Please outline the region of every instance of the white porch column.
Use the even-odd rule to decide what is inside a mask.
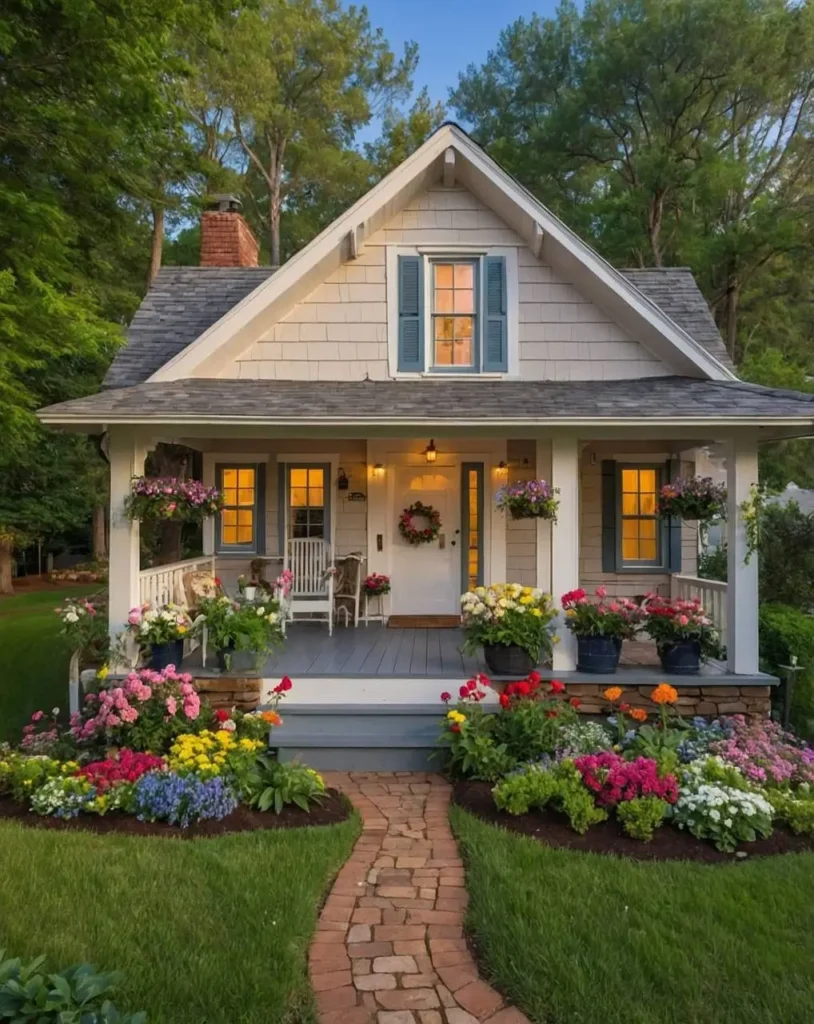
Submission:
[[[559,491],[559,507],[556,524],[551,528],[551,584],[553,600],[558,604],[561,595],[579,586],[579,443],[576,437],[563,436],[554,438],[551,443],[551,482]],[[571,671],[576,667],[576,640],[562,623],[558,631],[559,643],[554,647],[553,668],[557,671]]]
[[[552,525],[550,521],[541,518],[536,520],[536,550],[537,554],[536,575],[536,586],[546,592],[550,592],[552,587],[551,576]],[[552,465],[551,460],[551,442],[547,439],[537,438],[536,443],[536,478],[551,482]]]
[[[746,530],[738,506],[749,497],[751,485],[758,483],[757,444],[755,438],[734,438],[728,445],[726,462],[728,499],[727,505],[728,569],[727,604],[727,660],[729,672],[748,675],[759,670],[758,636],[758,553],[754,552],[747,566],[745,561],[747,549]]]
[[[120,430],[111,430],[109,436],[110,488],[109,604],[109,627],[111,640],[121,633],[126,623],[130,609],[140,602],[139,582],[140,560],[140,530],[138,521],[131,522],[125,514],[123,504],[130,492],[132,477],[143,474],[146,447],[133,433]]]

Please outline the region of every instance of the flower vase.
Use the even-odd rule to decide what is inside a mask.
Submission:
[[[614,674],[617,670],[621,647],[621,638],[609,636],[577,635],[577,670],[593,674]]]
[[[500,676],[511,676],[517,679],[524,678],[535,668],[535,661],[524,648],[514,644],[495,644],[483,646],[485,662],[491,673]]]
[[[662,645],[658,649],[662,669],[666,673],[677,675],[698,675],[700,671],[701,655],[700,643],[696,640],[685,640],[675,643]]]
[[[170,665],[180,667],[183,660],[183,639],[180,638],[164,644],[157,644],[152,646],[150,650],[149,663],[149,668],[155,671],[162,671]]]

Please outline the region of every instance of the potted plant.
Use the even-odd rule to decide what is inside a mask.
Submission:
[[[608,601],[606,587],[597,587],[594,598],[590,598],[584,589],[576,589],[563,595],[561,601],[567,628],[577,637],[577,669],[596,674],[611,674],[616,672],[623,640],[633,638],[641,620],[641,609],[637,603],[627,598],[612,598]]]
[[[725,485],[716,483],[709,477],[694,476],[690,478],[679,478],[660,488],[657,511],[660,516],[707,523],[711,520],[725,516],[727,492]]]
[[[699,598],[688,600],[669,600],[653,595],[643,604],[644,630],[656,643],[663,670],[668,673],[682,675],[698,675],[701,662],[720,653],[719,635],[712,621],[704,611]]]
[[[364,580],[362,586],[365,593],[368,597],[382,596],[389,593],[391,589],[391,581],[388,575],[374,573],[367,576]]]
[[[482,647],[487,666],[496,675],[522,678],[535,668],[543,655],[550,657],[553,644],[553,620],[556,614],[550,596],[537,589],[515,584],[497,584],[489,587],[478,587],[462,596],[462,623],[466,634],[463,650],[468,653],[473,653]]]
[[[125,503],[125,510],[132,520],[199,522],[223,509],[223,499],[216,487],[208,487],[199,481],[168,477],[140,477],[133,480],[130,494]]]
[[[80,667],[100,667],[107,661],[110,649],[110,642],[106,609],[100,608],[98,602],[92,599],[80,598],[68,598],[56,611],[60,616],[62,623],[62,632],[66,637],[72,651],[78,655]]]
[[[556,496],[560,489],[550,487],[544,479],[513,483],[501,488],[496,495],[496,505],[498,509],[504,511],[508,510],[514,519],[533,518],[542,518],[555,522],[559,502]]]
[[[279,611],[279,603],[273,599],[264,604],[252,605],[237,602],[225,595],[202,600],[199,605],[199,614],[195,624],[206,625],[208,646],[214,649],[218,666],[221,672],[229,671],[233,654],[242,651],[252,652],[256,669],[260,666],[272,648],[282,643],[281,617]]]
[[[172,603],[154,608],[148,601],[144,605],[131,609],[128,618],[128,628],[148,662],[148,667],[156,671],[162,671],[170,665],[180,666],[183,659],[183,642],[192,634],[192,623],[188,614],[183,608]]]

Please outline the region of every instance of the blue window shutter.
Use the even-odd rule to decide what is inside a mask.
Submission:
[[[484,371],[503,372],[508,371],[507,310],[506,277],[505,257],[486,257],[484,272],[484,321],[482,367]]]
[[[682,522],[680,518],[671,517],[662,519],[662,541],[664,550],[663,561],[667,569],[672,573],[680,573],[682,566]],[[673,459],[666,463],[664,483],[670,482],[680,476],[680,461]]]
[[[399,313],[398,358],[398,370],[404,372],[420,372],[424,370],[424,351],[423,266],[422,258],[417,256],[398,256]]]
[[[602,480],[601,495],[602,514],[601,527],[602,555],[602,572],[615,572],[617,568],[616,554],[617,550],[617,476],[615,460],[602,460],[601,467]]]

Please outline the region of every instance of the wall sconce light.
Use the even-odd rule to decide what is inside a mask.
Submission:
[[[385,470],[384,465],[380,463],[376,463],[373,467],[372,474],[375,479],[382,479],[385,474]]]
[[[337,475],[337,487],[339,491],[349,490],[349,480],[343,468],[339,467]]]
[[[508,465],[505,461],[501,460],[496,467],[495,472],[497,476],[503,478],[508,476]]]
[[[437,458],[437,450],[433,440],[431,439],[429,443],[423,451],[427,464],[435,463]]]

